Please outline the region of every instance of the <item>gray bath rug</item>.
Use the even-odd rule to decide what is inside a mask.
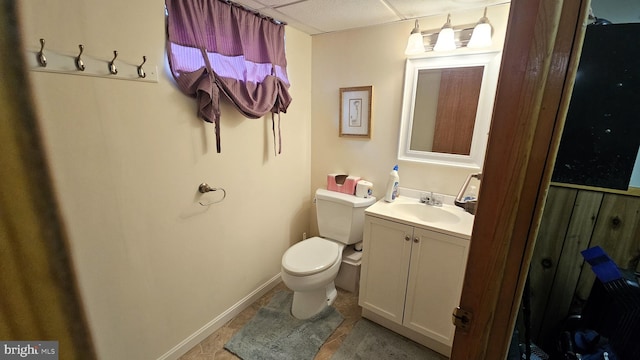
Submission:
[[[363,318],[359,320],[332,358],[332,360],[367,360],[371,359],[382,360],[410,360],[414,359],[427,360],[443,360],[448,358],[389,330],[383,327]]]
[[[299,320],[293,317],[290,312],[293,296],[292,292],[279,292],[274,295],[269,304],[258,310],[257,314],[229,341],[225,344],[225,348],[244,360],[312,360],[326,339],[331,335],[344,319],[342,315],[332,307],[328,307],[317,315],[307,320]]]

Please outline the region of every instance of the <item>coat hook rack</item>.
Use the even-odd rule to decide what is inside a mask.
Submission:
[[[143,66],[146,62],[146,56],[143,56],[143,61],[137,68],[137,72],[139,77],[141,78],[145,78],[146,76],[146,74],[143,68]]]
[[[47,60],[44,54],[45,39],[41,38],[40,40],[40,44],[41,44],[40,50],[37,54],[37,60],[40,66],[42,67],[46,67],[47,65]]]
[[[149,61],[145,55],[142,62],[129,62],[118,56],[118,51],[113,51],[113,58],[97,58],[86,52],[84,44],[78,44],[78,51],[62,52],[47,48],[45,51],[45,38],[40,38],[38,44],[34,44],[25,51],[25,57],[26,65],[31,71],[52,73],[68,75],[74,75],[143,82],[158,83],[158,73],[157,66]],[[114,63],[117,59],[118,63]]]
[[[114,55],[113,59],[109,62],[109,72],[114,75],[118,73],[117,67],[116,67],[114,63],[118,55],[118,53],[115,49],[114,51]]]
[[[81,57],[84,50],[84,47],[81,43],[79,46],[80,52],[76,58],[75,59],[75,63],[76,67],[79,71],[83,71],[85,70],[85,66],[83,61]]]

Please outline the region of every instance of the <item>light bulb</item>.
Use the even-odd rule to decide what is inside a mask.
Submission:
[[[486,14],[487,9],[485,8],[484,12],[484,16],[482,17],[474,28],[472,35],[467,45],[468,48],[481,48],[488,47],[492,45],[492,29]]]
[[[405,55],[413,55],[425,52],[426,50],[424,44],[424,40],[419,28],[418,20],[416,20],[414,28],[411,33],[407,43],[407,47],[405,49]]]
[[[425,52],[424,40],[423,39],[422,35],[419,33],[415,33],[411,34],[408,40],[407,46],[405,50],[405,55],[413,55]]]
[[[438,35],[436,43],[434,47],[434,51],[448,51],[455,50],[456,48],[454,32],[453,28],[451,27],[450,16],[449,14],[447,17],[447,22],[443,26],[441,30]]]

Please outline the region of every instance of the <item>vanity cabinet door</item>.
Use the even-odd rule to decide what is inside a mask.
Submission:
[[[452,346],[455,328],[451,320],[453,309],[458,306],[462,289],[468,251],[469,240],[422,229],[416,227],[413,234],[409,276],[406,293],[406,304],[403,325],[441,343]]]
[[[364,227],[363,258],[359,295],[359,305],[381,316],[402,325],[410,257],[413,232],[413,227],[407,225],[366,216]]]

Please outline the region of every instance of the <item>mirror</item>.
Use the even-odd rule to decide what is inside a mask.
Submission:
[[[440,164],[477,169],[481,169],[483,164],[498,78],[500,57],[500,52],[491,52],[444,56],[433,55],[419,58],[408,58],[406,64],[398,158],[401,160]]]

